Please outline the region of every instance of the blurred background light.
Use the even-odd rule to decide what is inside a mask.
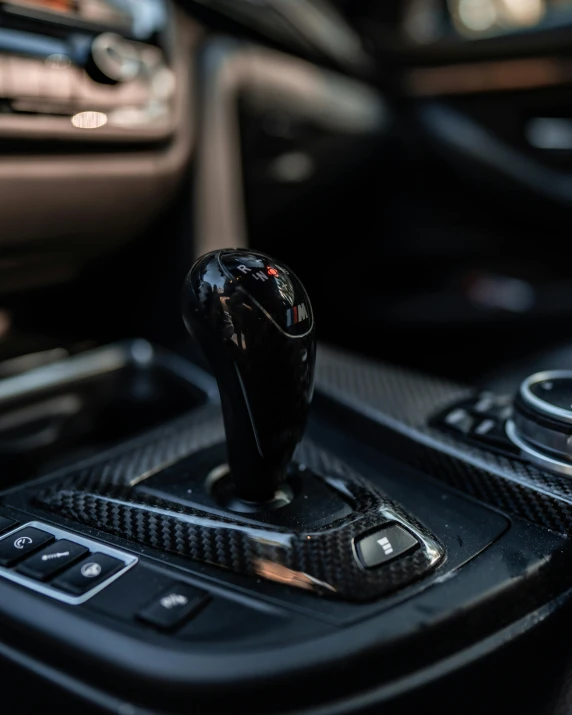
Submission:
[[[83,111],[72,116],[71,121],[74,127],[82,129],[92,129],[99,128],[107,124],[108,119],[106,113],[95,111]]]
[[[545,0],[498,0],[499,17],[503,23],[513,27],[517,27],[522,28],[534,26],[540,22],[545,14],[546,8]]]
[[[547,0],[449,0],[449,6],[454,24],[459,32],[469,36],[495,34],[508,30],[528,29],[541,23],[547,11]],[[568,0],[561,4],[569,5]]]
[[[456,17],[457,16],[462,29],[474,32],[482,32],[491,29],[495,24],[498,17],[497,8],[494,0],[458,0]]]

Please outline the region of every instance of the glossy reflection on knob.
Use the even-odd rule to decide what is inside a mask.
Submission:
[[[286,477],[286,470],[296,446],[303,436],[313,392],[315,356],[315,335],[313,314],[307,293],[299,280],[287,266],[259,252],[240,249],[225,249],[206,254],[195,263],[186,279],[183,300],[183,313],[186,326],[202,347],[218,382],[224,417],[229,465],[237,496],[248,501],[262,502],[272,500],[278,487]]]

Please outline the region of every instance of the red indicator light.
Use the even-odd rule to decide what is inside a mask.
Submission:
[[[278,271],[276,269],[272,268],[268,268],[268,274],[273,276],[277,276],[278,275]]]

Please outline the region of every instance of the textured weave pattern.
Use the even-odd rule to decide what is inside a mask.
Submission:
[[[203,449],[224,442],[224,428],[220,408],[208,405],[180,418],[165,426],[134,439],[119,447],[85,461],[70,469],[69,467],[54,475],[60,488],[64,488],[68,485],[74,489],[97,487],[101,489],[113,486],[129,486],[131,482],[137,481]]]
[[[374,421],[380,426],[377,443],[383,450],[449,484],[511,513],[565,534],[572,532],[572,478],[548,474],[531,465],[465,443],[448,433],[443,433],[429,425],[430,417],[457,401],[474,394],[473,390],[439,379],[430,377],[321,346],[318,352],[316,387],[322,393]]]
[[[163,551],[173,553],[242,573],[266,578],[313,591],[321,595],[338,596],[348,600],[363,601],[371,600],[404,586],[423,575],[442,558],[443,552],[433,537],[413,518],[375,489],[341,460],[306,439],[299,448],[297,457],[315,472],[339,484],[357,506],[351,515],[316,531],[293,532],[285,528],[245,525],[239,518],[222,518],[197,508],[185,507],[135,491],[129,483],[170,463],[221,441],[224,433],[219,413],[211,407],[132,443],[124,449],[57,478],[50,488],[35,497],[43,506],[74,520]],[[359,565],[354,554],[354,538],[392,521],[401,522],[416,532],[422,541],[421,548],[380,568],[365,570]]]

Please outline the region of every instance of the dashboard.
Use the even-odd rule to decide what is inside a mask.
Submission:
[[[192,69],[188,59],[198,38],[198,28],[184,17],[177,18],[174,7],[163,0],[143,0],[135,2],[48,2],[26,0],[0,4],[0,141],[5,148],[0,159],[0,211],[5,229],[0,244],[13,255],[9,263],[1,267],[3,291],[16,284],[40,285],[72,278],[89,259],[136,236],[166,204],[172,188],[178,183],[190,158],[193,127],[190,105]],[[57,242],[58,251],[45,249]],[[22,209],[33,205],[33,212]]]
[[[34,126],[31,117],[51,120],[42,130],[42,136],[58,134],[59,138],[86,140],[85,132],[75,130],[89,130],[89,141],[95,138],[147,141],[165,138],[173,129],[173,101],[175,81],[167,54],[173,49],[166,46],[165,34],[169,25],[167,6],[163,1],[116,5],[107,2],[61,3],[22,0],[2,5],[0,88],[3,104],[3,134],[16,133],[34,136]]]
[[[53,12],[67,17],[100,24],[111,25],[137,35],[145,37],[160,29],[165,20],[166,9],[163,0],[17,0],[13,0],[8,4],[22,8],[38,9],[48,12]]]

